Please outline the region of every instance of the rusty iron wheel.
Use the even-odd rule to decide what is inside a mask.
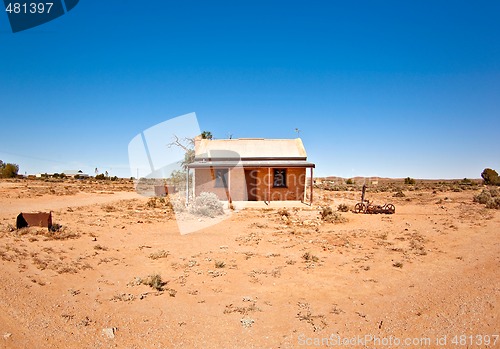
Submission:
[[[357,203],[354,208],[354,212],[357,213],[364,213],[366,209],[365,205],[362,203]]]
[[[395,206],[392,204],[388,204],[387,203],[386,208],[387,213],[391,214],[395,213]]]

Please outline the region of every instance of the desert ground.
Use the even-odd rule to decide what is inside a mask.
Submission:
[[[368,187],[366,198],[380,204],[391,202],[396,206],[396,214],[356,214],[352,212],[334,212],[335,219],[325,222],[320,214],[325,206],[336,210],[341,203],[352,209],[360,197],[360,185],[337,188],[317,187],[313,206],[302,204],[284,208],[279,202],[228,212],[222,222],[191,234],[180,235],[174,213],[167,201],[138,195],[132,181],[58,180],[0,180],[0,348],[321,348],[325,347],[362,348],[500,348],[499,329],[500,299],[500,211],[473,202],[473,197],[483,189],[483,185],[463,186],[454,182],[428,181],[409,186],[397,181]],[[56,233],[37,227],[14,229],[19,212],[53,211],[53,222],[62,226]]]

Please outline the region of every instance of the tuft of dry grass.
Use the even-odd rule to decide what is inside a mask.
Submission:
[[[141,281],[142,284],[147,285],[154,289],[158,291],[164,291],[164,286],[168,283],[163,281],[160,274],[150,274],[146,279],[142,280]]]
[[[318,262],[319,260],[319,258],[318,257],[314,255],[309,252],[307,252],[303,254],[302,257],[303,258],[305,262]]]
[[[343,204],[339,204],[337,208],[337,211],[342,212],[348,212],[349,210],[349,209],[348,205],[341,203]]]
[[[226,265],[224,261],[215,261],[215,268],[224,268]]]
[[[323,208],[321,212],[320,211],[321,218],[324,222],[333,223],[344,223],[348,221],[341,213],[333,211],[334,210],[330,207],[328,206]]]
[[[167,258],[169,254],[169,252],[164,250],[160,250],[156,252],[150,254],[149,257],[150,258],[154,260],[162,258]]]
[[[403,267],[403,263],[399,262],[395,262],[394,264],[393,262],[393,266],[397,268],[401,268]]]

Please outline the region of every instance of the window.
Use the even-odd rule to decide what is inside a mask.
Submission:
[[[274,169],[274,176],[273,183],[273,187],[278,188],[285,188],[287,187],[286,180],[286,169]]]
[[[215,172],[215,187],[226,188],[228,188],[228,169],[216,169]]]

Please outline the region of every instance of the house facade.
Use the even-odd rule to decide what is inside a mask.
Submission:
[[[197,138],[195,142],[195,158],[193,163],[189,164],[188,171],[192,171],[193,179],[188,190],[192,195],[197,196],[203,192],[214,192],[220,200],[229,201],[285,201],[292,200],[312,202],[313,169],[315,165],[307,161],[307,155],[301,139],[264,139],[256,138],[213,140]],[[308,173],[311,179],[307,181]],[[306,186],[309,181],[310,185]]]

